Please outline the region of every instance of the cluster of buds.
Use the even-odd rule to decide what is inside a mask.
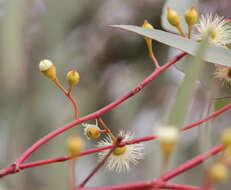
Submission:
[[[192,7],[186,11],[184,15],[185,20],[188,26],[188,36],[189,40],[191,38],[191,34],[193,25],[197,22],[198,16],[198,14],[194,7]],[[170,24],[178,29],[182,36],[186,37],[186,36],[181,26],[181,22],[179,14],[175,11],[171,10],[173,9],[168,8],[168,10],[167,19]]]
[[[67,81],[69,86],[69,90],[67,92],[59,82],[56,75],[56,69],[53,63],[49,60],[45,59],[45,60],[40,61],[39,65],[39,69],[45,76],[53,81],[67,96],[69,96],[73,86],[77,84],[78,84],[79,80],[80,77],[78,72],[74,70],[71,71],[67,73],[66,78]],[[77,155],[83,148],[83,142],[81,138],[77,136],[72,136],[74,137],[70,137],[67,142],[67,147],[71,155]]]
[[[45,59],[45,60],[40,61],[39,66],[40,71],[47,77],[52,80],[57,84],[58,82],[56,75],[56,69],[53,63],[49,60]],[[69,72],[68,72],[66,76],[66,80],[67,80],[69,86],[69,90],[68,93],[70,93],[74,85],[78,84],[80,77],[78,72],[74,70],[73,70]]]

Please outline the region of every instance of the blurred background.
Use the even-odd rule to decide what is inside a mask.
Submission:
[[[38,64],[41,59],[49,59],[56,65],[58,79],[67,87],[65,76],[68,71],[75,69],[80,73],[80,83],[74,89],[72,93],[77,100],[80,117],[100,109],[120,97],[134,87],[154,70],[154,66],[148,56],[148,52],[144,39],[135,34],[106,27],[111,24],[129,24],[141,26],[145,18],[157,28],[161,30],[160,19],[164,0],[70,0],[66,1],[48,0],[0,0],[0,132],[0,169],[13,161],[32,144],[51,131],[73,120],[74,116],[72,104],[56,86],[39,72]],[[102,116],[104,120],[116,135],[120,129],[134,131],[137,137],[150,135],[155,127],[164,124],[168,117],[170,107],[173,102],[178,88],[184,75],[173,67],[162,74],[140,93]],[[64,162],[25,170],[19,173],[8,176],[0,180],[0,190],[43,190],[62,190],[67,189],[67,163]],[[128,174],[118,174],[106,171],[102,168],[89,182],[88,186],[110,185],[150,179],[157,177],[160,173],[161,156],[157,141],[145,142],[145,159],[139,162],[138,166],[133,166]],[[172,168],[219,142],[219,131],[229,125],[231,121],[230,115],[231,111],[227,112],[212,121],[206,123],[211,130],[200,138],[199,129],[193,129],[184,133],[169,167]],[[96,140],[89,141],[83,134],[83,126],[76,126],[43,146],[30,157],[28,161],[32,161],[55,157],[67,154],[66,147],[66,140],[70,135],[77,134],[82,135],[85,142],[85,150],[96,146]],[[190,107],[186,125],[203,117],[211,104],[206,92],[198,86],[198,89]],[[231,16],[230,10],[231,4],[230,0],[204,0],[199,2],[201,12],[212,12],[227,17]],[[82,181],[96,165],[96,155],[89,155],[78,159],[76,166],[77,183]],[[172,180],[176,182],[200,186],[203,173],[203,166],[199,166]],[[159,62],[163,64],[177,52],[161,44],[153,42],[154,52]],[[200,139],[208,137],[212,140],[205,147],[201,146]],[[229,190],[229,182],[228,182],[218,187]],[[88,123],[95,123],[94,119]]]

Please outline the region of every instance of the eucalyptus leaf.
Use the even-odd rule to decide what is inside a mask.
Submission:
[[[176,33],[179,33],[179,31],[174,27],[168,23],[167,16],[167,9],[168,7],[175,11],[180,15],[181,19],[181,25],[184,32],[187,33],[187,29],[188,27],[184,20],[184,15],[185,11],[192,7],[193,5],[197,10],[198,5],[198,1],[196,0],[167,0],[164,5],[162,10],[161,21],[162,26],[165,30]]]
[[[206,36],[203,40],[196,52],[196,56],[192,57],[191,56],[190,63],[186,72],[184,80],[182,84],[177,93],[175,101],[171,110],[169,119],[168,124],[171,125],[181,128],[184,122],[187,112],[187,108],[192,97],[194,93],[196,84],[196,81],[200,75],[203,67],[203,61],[202,59],[203,55],[206,51],[206,49],[208,41],[208,36]]]
[[[131,25],[111,25],[111,27],[119,28],[125,30],[136,33],[143,36],[150,38],[159,42],[178,49],[188,53],[190,55],[196,55],[196,51],[199,47],[200,43],[182,37],[178,35],[167,32],[161,30],[145,28],[140,27]],[[208,46],[205,53],[203,57],[203,60],[208,62],[222,65],[231,67],[231,51],[228,49],[212,45],[208,45]]]

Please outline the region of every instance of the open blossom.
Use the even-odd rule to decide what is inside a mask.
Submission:
[[[138,162],[138,160],[143,159],[144,152],[143,154],[144,147],[143,144],[132,144],[130,145],[126,145],[122,147],[117,147],[109,157],[107,160],[106,164],[106,168],[111,171],[121,172],[125,172],[129,170],[130,169],[130,165],[131,163],[136,165]],[[98,147],[100,147],[114,144],[110,136],[108,134],[105,138],[98,143]],[[122,136],[124,141],[130,140],[135,138],[134,134],[130,132],[126,132],[122,130],[122,131],[119,132],[119,136]],[[99,161],[101,161],[107,155],[110,150],[105,150],[98,153]]]
[[[231,85],[231,67],[223,66],[216,66],[215,72],[213,74],[214,78],[219,80],[224,84]]]
[[[212,15],[211,13],[206,15],[201,15],[201,17],[199,19],[199,24],[196,25],[196,29],[198,33],[199,31],[199,39],[200,39],[205,35],[206,35],[209,30],[213,32],[212,33],[209,39],[209,43],[212,44],[219,46],[225,47],[227,44],[231,43],[231,27],[225,23],[228,21],[223,18],[225,17],[221,17],[217,15]]]

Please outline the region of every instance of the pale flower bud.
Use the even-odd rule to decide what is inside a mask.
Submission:
[[[166,126],[164,127],[159,127],[156,131],[156,133],[158,137],[161,147],[162,150],[165,156],[168,157],[171,153],[179,137],[179,133],[178,129],[177,129],[173,126]]]
[[[45,59],[45,60],[40,61],[39,66],[40,71],[47,77],[53,80],[56,79],[56,69],[52,62],[48,60]]]

